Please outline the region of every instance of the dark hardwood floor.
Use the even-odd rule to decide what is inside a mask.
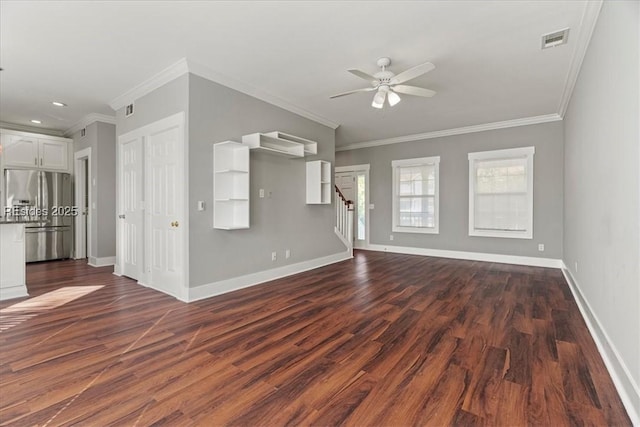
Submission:
[[[92,268],[77,260],[29,265],[26,276],[31,298],[0,303],[0,424],[5,425],[180,425],[357,425],[362,426],[443,425],[597,425],[628,426],[629,420],[560,270],[371,252],[356,252],[355,259],[188,305],[110,273],[112,268]]]

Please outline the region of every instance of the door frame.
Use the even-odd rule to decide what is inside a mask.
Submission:
[[[149,222],[147,212],[147,194],[149,187],[145,166],[147,162],[147,135],[154,132],[160,127],[165,127],[177,124],[183,127],[182,142],[177,149],[181,149],[183,180],[183,186],[178,206],[182,207],[181,217],[184,228],[181,241],[182,265],[182,283],[178,284],[175,294],[170,294],[182,301],[188,302],[189,264],[189,257],[188,250],[189,246],[188,171],[188,131],[184,112],[180,112],[138,128],[118,136],[116,148],[116,187],[118,196],[116,198],[116,213],[120,215],[122,203],[121,199],[123,180],[121,174],[122,150],[121,145],[125,142],[137,137],[141,139],[142,162],[141,169],[142,188],[143,194],[140,203],[142,211],[142,222],[141,226],[142,234],[139,243],[141,250],[141,271],[139,271],[138,283],[145,286],[164,292],[154,287],[148,263],[151,249],[146,233]],[[117,220],[116,225],[116,262],[113,274],[122,275],[122,261],[123,252],[122,229],[121,222]]]
[[[92,204],[91,206],[93,184],[92,179],[92,163],[91,158],[92,148],[88,147],[74,153],[75,186],[74,203],[76,207],[87,206],[86,222],[82,220],[82,215],[80,214],[75,217],[74,232],[74,259],[91,258],[93,254],[91,253],[92,241],[91,224],[92,226]],[[84,251],[80,249],[83,247],[82,240],[85,240],[86,244]],[[86,169],[82,164],[86,159]],[[83,233],[79,232],[86,226]],[[85,200],[85,194],[86,194],[89,200]],[[85,192],[85,185],[89,186],[88,187]]]
[[[357,206],[355,207],[354,214],[354,228],[353,232],[354,240],[353,242],[354,248],[368,248],[370,244],[370,230],[371,226],[370,219],[370,164],[357,164],[359,165],[339,166],[334,167],[334,176],[336,173],[349,172],[354,172],[356,176],[361,173],[364,173],[366,182],[365,187],[365,220],[366,224],[365,233],[365,239],[364,243],[357,245],[358,240],[356,239],[357,231],[355,228],[355,220],[357,217]],[[356,180],[356,196],[357,194],[357,178]],[[357,203],[356,199],[353,203]]]

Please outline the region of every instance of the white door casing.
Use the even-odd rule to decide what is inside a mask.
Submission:
[[[363,164],[361,165],[341,166],[335,168],[335,180],[336,184],[345,197],[354,203],[354,216],[353,231],[354,247],[366,248],[369,244],[370,226],[370,215],[369,176],[370,164]],[[364,240],[358,239],[358,224],[359,218],[357,182],[359,176],[363,176],[365,181],[364,201],[363,202],[364,208],[363,210],[364,216],[365,236]]]
[[[75,175],[75,206],[79,207],[79,212],[75,219],[75,246],[74,255],[75,259],[80,259],[92,257],[91,250],[91,224],[92,218],[90,206],[90,201],[92,196],[91,175],[91,147],[89,147],[74,153]],[[89,207],[85,213],[84,209],[85,205]]]

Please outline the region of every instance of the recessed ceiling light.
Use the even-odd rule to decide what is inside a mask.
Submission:
[[[55,106],[62,107],[66,107],[67,105],[67,104],[60,102],[56,101],[52,101],[52,104]]]
[[[29,121],[33,122],[32,123],[36,124],[40,124],[43,123],[39,120],[33,119]]]

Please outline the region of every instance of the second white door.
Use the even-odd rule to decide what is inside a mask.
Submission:
[[[183,266],[183,245],[185,228],[183,210],[183,178],[184,174],[182,165],[183,157],[184,128],[182,121],[171,120],[158,124],[145,138],[145,157],[147,208],[147,219],[146,260],[150,270],[150,286],[180,298],[184,298]]]

